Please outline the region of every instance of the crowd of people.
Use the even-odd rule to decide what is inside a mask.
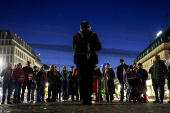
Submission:
[[[27,65],[23,67],[22,67],[21,63],[19,63],[13,68],[11,68],[11,64],[9,63],[6,64],[6,68],[2,71],[1,75],[3,78],[3,93],[2,100],[1,104],[4,104],[6,99],[6,90],[8,90],[7,99],[7,104],[13,104],[10,100],[13,91],[13,103],[22,103],[26,97],[27,102],[32,103],[35,101],[38,102],[54,102],[58,100],[59,101],[67,101],[70,95],[73,102],[74,100],[74,95],[76,95],[76,100],[78,101],[79,100],[78,87],[78,74],[77,69],[74,69],[74,66],[70,67],[70,72],[67,68],[67,66],[63,66],[63,68],[61,72],[57,71],[57,66],[51,65],[49,70],[45,72],[44,66],[40,67],[40,69],[36,66],[35,65],[32,69],[30,65],[31,63],[32,62],[28,61],[27,60]],[[46,83],[48,83],[48,96],[45,100],[45,91]],[[25,98],[25,92],[27,88],[27,94]],[[35,95],[35,91],[36,89],[36,93]]]
[[[14,99],[13,103],[22,103],[25,98],[25,91],[27,87],[27,96],[26,98],[28,102],[33,103],[34,99],[37,102],[53,102],[57,100],[68,101],[69,94],[71,96],[71,100],[74,101],[74,96],[76,96],[76,100],[81,101],[83,105],[91,105],[92,96],[93,90],[93,76],[100,76],[104,79],[104,84],[105,94],[107,102],[112,102],[114,98],[113,99],[113,94],[115,94],[115,85],[114,80],[116,79],[116,75],[121,86],[120,93],[120,102],[124,102],[124,90],[126,90],[126,102],[134,102],[132,103],[141,102],[147,102],[147,96],[146,92],[147,90],[146,85],[146,81],[148,78],[148,73],[143,67],[141,63],[130,65],[126,65],[123,59],[120,59],[120,64],[117,68],[116,73],[114,71],[111,67],[109,63],[106,64],[105,69],[101,72],[99,68],[95,65],[98,64],[98,56],[97,51],[100,51],[102,49],[102,45],[99,39],[97,34],[92,31],[89,22],[83,21],[80,25],[80,29],[79,33],[75,34],[73,37],[72,49],[74,50],[74,55],[73,57],[76,68],[72,67],[68,70],[65,65],[60,73],[57,69],[57,66],[51,65],[49,70],[47,72],[42,65],[38,71],[35,65],[32,69],[30,65],[31,62],[27,61],[27,65],[23,67],[21,63],[18,63],[12,70],[10,63],[7,63],[7,67],[2,71],[1,75],[4,79],[3,84],[3,89],[2,104],[4,104],[6,96],[6,90],[8,90],[7,100],[7,104],[11,104],[10,98],[14,87]],[[155,60],[153,64],[149,70],[149,74],[151,74],[153,88],[155,93],[155,99],[154,103],[163,103],[164,95],[164,91],[165,79],[168,74],[168,87],[170,90],[170,65],[167,70],[167,68],[164,62],[161,60],[159,55],[155,55]],[[45,92],[46,83],[48,83],[48,98],[46,99],[44,98]],[[100,93],[100,100],[103,100],[101,92]],[[34,93],[36,89],[36,99]],[[62,93],[62,98],[60,97]]]

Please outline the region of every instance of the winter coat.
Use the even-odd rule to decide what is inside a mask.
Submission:
[[[56,73],[52,72],[53,71],[48,71],[47,74],[48,82],[54,84],[58,85],[59,81],[60,74],[57,70]]]
[[[148,79],[148,74],[146,70],[144,69],[138,69],[137,71],[142,79],[142,81],[144,81]]]
[[[13,70],[11,75],[12,77],[15,81],[15,83],[18,83],[23,84],[25,80],[25,75],[24,71],[20,68],[17,68]]]
[[[111,68],[110,67],[106,73],[106,71],[107,69],[104,70],[104,75],[103,73],[104,78],[104,82],[105,92],[106,95],[113,94],[115,94],[115,87],[114,82],[115,74],[113,69]]]
[[[8,67],[2,71],[1,75],[3,78],[3,82],[6,83],[12,83],[12,79],[14,78],[11,77],[12,71],[11,67]]]
[[[28,81],[31,82],[33,81],[33,69],[30,67],[26,66],[22,68],[25,74],[25,81],[23,81],[27,83]]]
[[[69,81],[71,79],[71,75],[69,71],[65,70],[62,70],[60,74],[60,80],[63,81]]]
[[[167,74],[168,70],[164,62],[165,61],[158,60],[160,61],[155,61],[155,62],[150,69],[150,73],[152,73],[153,85],[165,85],[165,75]]]
[[[36,77],[36,84],[39,85],[45,86],[46,78],[46,72],[44,71],[39,71],[36,75],[35,79]]]
[[[123,65],[119,65],[117,68],[117,73],[116,71],[117,77],[120,83],[121,82],[122,84],[123,80],[123,72],[125,69],[125,72],[128,67],[129,66],[125,64]]]
[[[135,72],[137,71],[127,71],[126,75],[127,73],[127,78],[129,86],[136,86],[141,82],[141,78],[139,74],[137,73]]]
[[[102,49],[102,45],[98,37],[99,36],[92,31],[90,30],[84,30],[82,31],[81,31],[74,36],[73,38],[73,42],[72,46],[73,44],[74,56],[74,63],[77,64],[81,64],[89,62],[89,63],[96,64],[98,63],[98,58],[97,51],[100,51]],[[87,59],[87,47],[85,44],[86,47],[82,46],[84,47],[81,46],[84,45],[85,41],[86,42],[88,41],[90,45],[90,57],[91,58]],[[83,53],[84,49],[86,49],[85,52],[84,51]]]

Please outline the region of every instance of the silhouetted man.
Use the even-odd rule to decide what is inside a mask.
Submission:
[[[120,91],[121,97],[120,98],[120,102],[123,102],[124,96],[124,86],[125,84],[123,80],[123,71],[127,69],[128,67],[129,66],[125,64],[123,59],[120,59],[120,64],[117,68],[117,77],[119,81],[121,87]]]
[[[102,46],[97,34],[90,30],[91,28],[90,24],[88,22],[84,21],[80,24],[80,30],[82,30],[73,37],[73,42],[74,58],[74,62],[77,66],[79,74],[80,82],[80,91],[82,98],[82,104],[92,104],[91,101],[92,98],[91,98],[93,83],[93,73],[95,65],[96,64],[98,63],[98,56],[96,51],[98,51],[102,49]]]

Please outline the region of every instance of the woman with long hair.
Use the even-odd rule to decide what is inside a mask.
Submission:
[[[59,78],[60,74],[57,70],[57,68],[53,65],[51,65],[49,70],[47,74],[48,86],[48,95],[47,102],[54,101],[56,101],[57,89],[59,82]],[[52,96],[51,98],[51,94],[52,92]]]

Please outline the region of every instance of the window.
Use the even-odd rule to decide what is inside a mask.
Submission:
[[[9,45],[12,45],[12,40],[9,40]]]
[[[5,39],[5,45],[8,45],[9,44],[7,39],[6,41]]]
[[[16,54],[17,56],[17,49],[15,49]]]
[[[7,54],[10,54],[10,47],[7,47]]]
[[[9,62],[9,56],[6,56],[6,62]]]
[[[10,62],[14,61],[12,60],[12,56],[10,56],[11,58],[10,57]]]
[[[2,45],[5,45],[5,43],[3,39],[2,41]]]
[[[14,54],[14,49],[15,48],[11,47],[11,54]]]
[[[3,54],[6,54],[6,48],[4,48]]]
[[[0,54],[2,54],[2,48],[0,48]]]

